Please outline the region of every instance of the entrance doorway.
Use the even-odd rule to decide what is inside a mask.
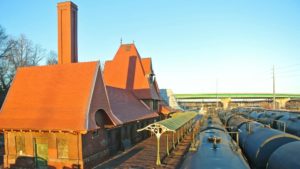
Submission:
[[[34,144],[35,160],[35,161],[37,168],[41,168],[41,169],[45,168],[46,169],[48,165],[47,166],[48,156],[48,139],[46,138],[34,138],[33,142]]]

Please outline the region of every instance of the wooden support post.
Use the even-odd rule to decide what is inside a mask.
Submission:
[[[166,133],[166,137],[167,143],[166,147],[167,151],[167,156],[169,156],[169,144],[168,133]]]
[[[175,149],[175,145],[174,136],[174,131],[172,134],[172,137],[173,149]]]
[[[179,138],[181,142],[182,139],[182,128],[180,128],[179,131]]]
[[[181,127],[179,131],[180,141],[182,140],[182,129]]]
[[[194,130],[192,128],[192,142],[194,145],[195,141]]]
[[[160,156],[160,135],[156,135],[157,137],[157,156],[156,165],[161,165]]]

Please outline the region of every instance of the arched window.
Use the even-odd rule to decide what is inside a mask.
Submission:
[[[106,112],[102,109],[98,110],[95,114],[95,121],[97,126],[102,128],[106,125],[111,125],[112,123]]]

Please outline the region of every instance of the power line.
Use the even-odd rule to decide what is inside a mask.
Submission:
[[[276,76],[282,78],[280,79],[289,78],[296,78],[300,77],[300,74],[290,74],[288,75],[278,75]]]
[[[287,65],[276,67],[277,72],[279,70],[281,70],[293,68],[300,66],[300,63],[296,63],[288,65]]]
[[[294,72],[299,73],[300,73],[300,69],[296,70],[290,69],[291,70],[278,71],[276,68],[276,72],[280,74],[292,73],[296,73]]]

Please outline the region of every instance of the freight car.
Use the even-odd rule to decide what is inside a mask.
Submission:
[[[188,152],[184,159],[184,160],[181,166],[182,169],[198,168],[205,169],[236,169],[249,169],[249,166],[241,153],[241,151],[236,143],[232,139],[229,135],[218,117],[211,117],[207,118],[206,123],[202,128],[198,134],[197,138],[200,142],[197,151],[193,152]]]
[[[239,132],[239,144],[248,160],[251,168],[258,169],[265,169],[266,167],[269,169],[277,169],[277,163],[286,163],[290,164],[288,165],[281,164],[282,169],[287,169],[300,168],[300,161],[292,158],[299,158],[299,153],[293,150],[292,145],[296,149],[300,141],[299,137],[289,134],[285,133],[281,131],[270,128],[258,122],[251,120],[245,118],[238,114],[234,113],[227,113],[226,117],[222,114],[220,117],[224,118],[225,123],[231,131],[235,131]],[[282,161],[275,161],[279,159]]]
[[[245,108],[235,109],[234,114],[241,114],[245,117],[252,119],[269,126],[275,129],[283,130],[286,132],[297,136],[300,137],[300,114],[293,112],[284,111],[278,110],[272,110]],[[220,118],[222,118],[221,115]]]
[[[267,165],[267,169],[296,169],[300,168],[299,155],[300,145],[300,141],[296,141],[284,145],[278,148],[270,157]]]
[[[275,120],[273,124],[272,124],[274,128],[278,128],[278,124],[279,125],[277,122],[281,122],[285,124],[284,129],[286,132],[297,136],[300,137],[300,115],[286,115],[281,117],[276,121]]]

